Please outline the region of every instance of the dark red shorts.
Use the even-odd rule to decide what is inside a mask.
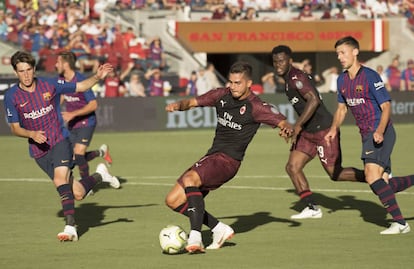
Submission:
[[[199,175],[201,179],[202,184],[200,187],[200,191],[208,191],[216,189],[233,178],[236,174],[240,166],[241,162],[230,157],[223,153],[219,152],[204,156],[191,167],[186,171],[191,170],[196,171]],[[182,178],[185,173],[183,173],[177,181],[180,185],[184,187],[183,185]]]
[[[292,146],[292,150],[296,150],[304,153],[308,155],[313,158],[318,154],[321,164],[325,167],[331,167],[337,164],[341,164],[341,158],[340,135],[339,131],[333,140],[332,139],[329,147],[324,138],[329,131],[329,128],[315,133],[301,132],[297,140],[296,144]]]

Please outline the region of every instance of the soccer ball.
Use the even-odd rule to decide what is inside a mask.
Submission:
[[[185,231],[180,227],[176,225],[168,225],[161,230],[159,236],[159,240],[162,251],[167,254],[177,254],[183,252],[187,242],[187,235]]]

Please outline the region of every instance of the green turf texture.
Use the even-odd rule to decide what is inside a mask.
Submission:
[[[28,155],[26,140],[11,136],[0,136],[0,151],[2,155],[0,167],[0,268],[97,268],[101,269],[146,268],[339,268],[412,268],[414,261],[414,232],[402,235],[383,236],[378,233],[389,225],[390,217],[365,183],[334,183],[328,179],[317,159],[313,160],[305,170],[312,188],[324,214],[322,219],[293,221],[288,218],[302,208],[284,169],[287,160],[289,146],[270,128],[262,127],[248,148],[245,159],[237,176],[222,188],[210,193],[206,200],[206,209],[224,222],[232,226],[237,235],[218,250],[210,250],[200,255],[163,255],[158,242],[158,235],[161,229],[168,224],[177,224],[189,232],[189,223],[186,218],[168,209],[164,204],[164,197],[180,174],[207,151],[212,141],[214,130],[124,133],[96,133],[90,148],[98,148],[101,143],[109,144],[114,163],[109,170],[121,179],[122,187],[118,191],[102,185],[94,195],[76,204],[79,242],[59,243],[55,236],[64,226],[58,195],[53,185]],[[414,129],[414,125],[396,125],[397,140],[392,159],[394,175],[414,174],[413,156],[414,146],[411,139]],[[362,167],[359,157],[361,144],[357,129],[353,126],[343,126],[342,131],[343,165]],[[402,211],[414,231],[414,187],[396,196]],[[210,232],[204,225],[203,234],[205,246],[211,242]],[[90,163],[92,171],[102,159],[98,158]]]

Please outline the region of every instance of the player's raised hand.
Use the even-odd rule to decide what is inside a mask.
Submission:
[[[99,66],[97,71],[96,76],[99,80],[104,79],[109,73],[113,71],[113,66],[111,64],[107,63],[104,64]]]

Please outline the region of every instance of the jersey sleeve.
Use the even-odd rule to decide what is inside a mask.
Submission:
[[[343,83],[344,79],[343,81],[344,76],[343,73],[337,78],[337,99],[338,103],[345,103],[345,101],[341,92],[342,87]]]
[[[377,100],[378,104],[381,104],[392,100],[388,92],[385,87],[385,84],[378,73],[374,71],[367,73],[367,77],[369,82],[369,89],[371,93],[375,98]]]
[[[261,123],[266,124],[272,127],[272,128],[276,128],[281,121],[286,120],[286,118],[283,114],[279,112],[278,108],[275,105],[264,102],[260,100],[255,100],[252,104],[252,114],[255,121]]]
[[[76,90],[76,83],[74,82],[67,82],[63,79],[59,79],[53,78],[55,79],[45,79],[48,83],[54,85],[57,94],[74,93]]]
[[[296,75],[298,79],[293,81],[292,82],[299,93],[303,96],[307,93],[314,90],[314,87],[311,82],[311,78],[308,77],[310,76],[302,72],[298,72]]]
[[[4,104],[6,115],[7,121],[8,123],[12,123],[19,122],[19,118],[18,113],[15,106],[13,101],[13,97],[12,92],[14,92],[14,90],[10,89],[11,90],[7,91],[4,97]]]
[[[209,107],[215,106],[215,103],[224,95],[230,92],[229,91],[227,88],[217,88],[219,89],[214,89],[209,91],[204,94],[197,97],[196,98],[197,102],[200,107],[211,106]]]

